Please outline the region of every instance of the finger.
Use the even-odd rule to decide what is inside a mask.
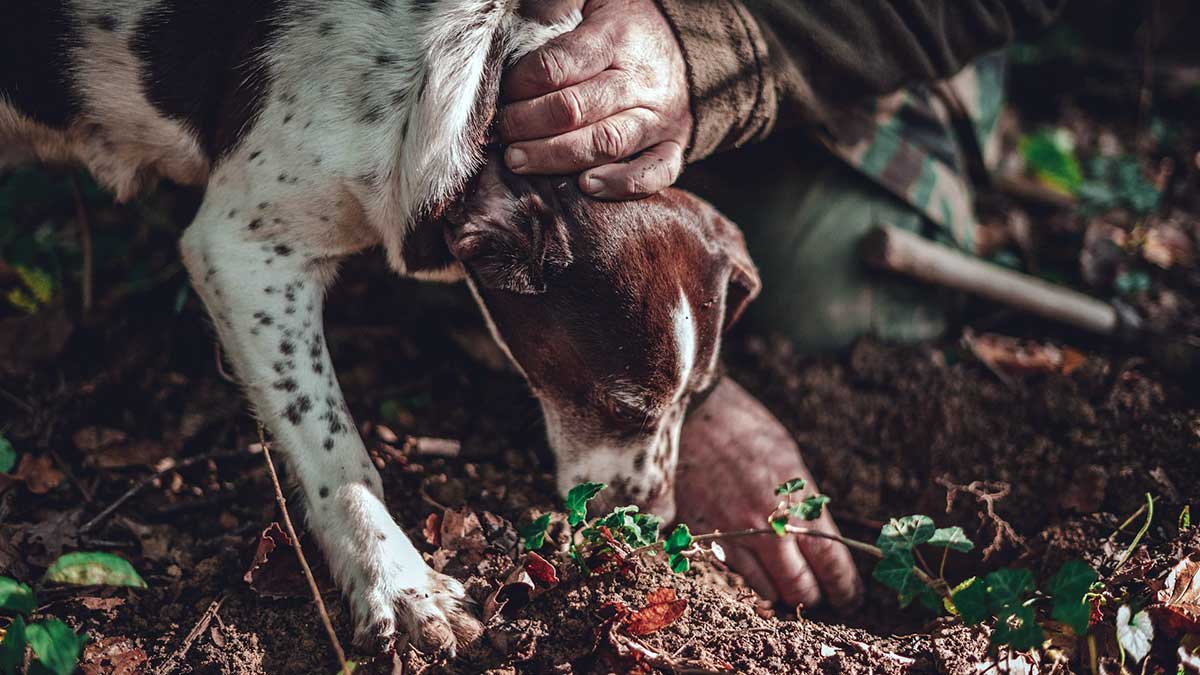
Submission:
[[[512,144],[505,153],[505,161],[513,172],[524,174],[568,174],[615,162],[640,151],[661,138],[653,138],[654,134],[660,133],[654,113],[643,108],[636,108],[616,114],[589,126],[549,138]]]
[[[605,165],[585,172],[580,178],[580,187],[586,193],[596,198],[616,200],[642,198],[658,192],[672,185],[679,177],[683,164],[683,146],[676,141],[665,141],[649,148],[629,162]]]
[[[771,538],[763,537],[748,544],[774,585],[780,598],[788,605],[810,607],[817,605],[821,599],[819,582],[793,538]]]
[[[779,599],[774,586],[753,553],[740,547],[730,547],[727,551],[727,563],[729,567],[743,577],[747,584],[757,592],[759,596],[773,603]]]
[[[861,600],[863,584],[848,548],[839,542],[817,537],[797,537],[800,549],[809,566],[813,571],[824,595],[835,608],[844,609],[852,608]],[[831,516],[826,511],[814,525],[815,529],[835,534],[840,534]]]
[[[498,125],[501,141],[507,143],[549,137],[587,126],[628,108],[635,99],[630,77],[626,71],[609,69],[584,82],[552,92],[543,96],[510,104],[501,109]]]
[[[519,60],[502,78],[501,91],[504,100],[515,101],[530,99],[588,80],[608,68],[614,61],[613,45],[607,30],[602,30],[585,20],[579,27],[552,40]]]

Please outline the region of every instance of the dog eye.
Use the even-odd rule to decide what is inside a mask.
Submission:
[[[621,401],[610,399],[606,403],[609,414],[618,422],[630,424],[640,424],[645,421],[648,416],[645,410]]]

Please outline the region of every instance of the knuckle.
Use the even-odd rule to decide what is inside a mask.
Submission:
[[[555,99],[555,104],[551,106],[551,113],[556,123],[569,128],[576,128],[584,122],[584,110],[583,103],[578,93],[570,89],[559,92]]]
[[[593,138],[593,145],[597,159],[607,162],[615,161],[622,158],[622,152],[625,145],[625,132],[619,124],[609,122],[598,125]]]
[[[537,76],[544,82],[552,86],[557,86],[565,80],[565,67],[562,54],[557,49],[543,49],[537,53]]]

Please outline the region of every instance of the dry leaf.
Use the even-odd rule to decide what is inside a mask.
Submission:
[[[480,521],[475,513],[468,509],[449,509],[443,514],[440,532],[440,539],[442,548],[453,551],[480,551],[487,547],[487,542]]]
[[[672,624],[683,615],[687,607],[687,599],[677,599],[675,589],[663,587],[651,593],[647,598],[647,605],[642,609],[632,613],[625,622],[626,629],[632,635],[638,636],[650,634]]]
[[[1019,376],[1024,375],[1057,373],[1070,374],[1086,362],[1086,357],[1078,351],[995,334],[975,334],[969,331],[964,333],[963,341],[975,356],[997,374]]]
[[[24,454],[16,470],[12,475],[16,479],[24,481],[27,490],[34,494],[41,495],[46,494],[63,482],[64,474],[56,468],[51,458],[45,455],[36,457],[30,454]]]
[[[537,583],[543,586],[552,586],[559,583],[559,579],[557,571],[553,565],[535,552],[529,552],[526,556],[524,564],[524,568]]]
[[[483,612],[483,619],[485,623],[497,614],[503,611],[509,603],[515,601],[514,608],[518,607],[526,603],[536,589],[533,579],[523,565],[514,568],[502,584],[485,600]]]
[[[423,534],[426,542],[433,546],[440,546],[441,538],[440,534],[441,516],[436,512],[430,514],[426,519],[423,528]]]
[[[86,675],[132,675],[145,672],[148,659],[147,654],[130,639],[125,637],[110,637],[86,645],[78,668]]]
[[[1184,559],[1179,562],[1168,575],[1165,586],[1157,595],[1158,602],[1149,607],[1150,612],[1158,621],[1159,627],[1172,636],[1189,633],[1200,633],[1200,563],[1189,559]]]
[[[305,579],[297,557],[291,547],[291,540],[278,523],[273,522],[261,533],[252,564],[243,577],[245,582],[260,596],[275,598],[311,598],[311,592]],[[314,561],[313,572],[319,586],[324,587],[330,586],[326,577],[322,573],[322,561]]]

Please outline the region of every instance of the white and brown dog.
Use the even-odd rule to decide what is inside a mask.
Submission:
[[[431,570],[385,508],[380,480],[344,404],[323,336],[322,299],[342,257],[379,244],[399,274],[442,279],[466,278],[495,336],[542,404],[562,490],[584,479],[610,483],[614,499],[644,503],[669,516],[680,429],[690,396],[714,383],[721,332],[757,292],[758,279],[736,228],[695,196],[673,190],[639,202],[603,203],[584,198],[571,180],[519,178],[486,158],[483,146],[503,66],[577,24],[579,16],[548,27],[523,18],[515,0],[14,0],[0,5],[0,165],[31,161],[81,164],[122,200],[162,178],[203,187],[205,199],[181,241],[182,257],[252,404],[286,453],[307,507],[308,522],[353,610],[358,641],[371,643],[404,631],[420,648],[452,650],[479,632],[459,582]]]

